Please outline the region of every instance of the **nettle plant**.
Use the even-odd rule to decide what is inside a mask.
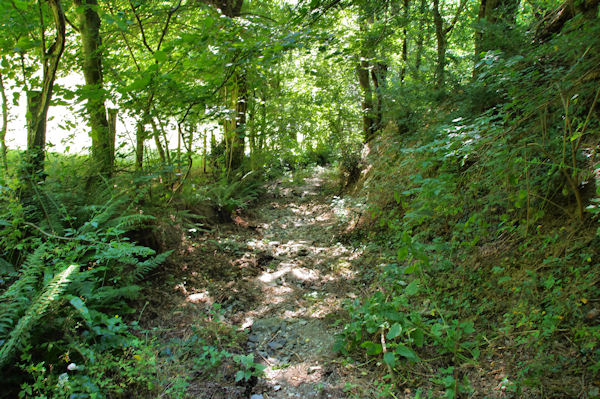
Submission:
[[[364,300],[357,299],[347,305],[351,318],[340,335],[335,348],[344,355],[350,355],[358,351],[374,357],[381,358],[388,369],[391,377],[402,369],[403,362],[415,363],[422,362],[428,351],[432,350],[458,365],[478,360],[480,353],[480,340],[476,334],[473,320],[452,319],[434,303],[435,297],[430,290],[428,282],[429,278],[424,271],[430,264],[429,258],[421,246],[407,231],[399,236],[397,256],[400,262],[382,265],[379,275],[379,286],[383,288]],[[446,397],[453,398],[455,393],[468,391],[468,382],[453,372],[433,381],[444,386]],[[428,306],[423,306],[420,298],[426,295]]]

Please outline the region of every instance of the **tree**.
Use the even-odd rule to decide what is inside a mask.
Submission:
[[[244,157],[245,145],[246,115],[247,110],[248,96],[246,74],[238,65],[232,74],[225,92],[226,103],[231,107],[232,112],[224,122],[224,138],[227,152],[226,167],[229,171],[240,169]],[[209,3],[221,10],[222,14],[230,19],[234,19],[240,16],[243,5],[243,0],[209,0]]]
[[[481,0],[477,20],[475,31],[475,47],[476,61],[480,58],[482,53],[492,50],[497,49],[509,54],[514,52],[515,46],[511,44],[511,38],[507,36],[514,27],[516,20],[516,15],[520,0]]]
[[[433,0],[433,14],[437,47],[437,59],[435,73],[435,88],[443,92],[445,85],[446,55],[449,38],[459,19],[459,18],[465,7],[467,2],[466,0],[460,0],[452,20],[449,24],[446,23],[442,15],[442,10],[440,6],[440,0]]]
[[[0,94],[2,102],[2,126],[0,129],[0,162],[2,163],[2,167],[6,170],[8,166],[7,163],[6,133],[7,133],[8,121],[8,102],[5,89],[4,80],[2,73],[0,73]]]
[[[546,14],[537,25],[535,32],[535,40],[540,43],[548,40],[552,35],[560,32],[566,22],[574,17],[578,14],[583,14],[585,18],[590,19],[596,18],[598,11],[600,0],[566,0],[555,9]]]
[[[66,21],[60,0],[46,0],[53,18],[55,35],[53,43],[47,47],[46,28],[43,19],[42,3],[38,3],[40,10],[41,61],[43,67],[41,91],[31,91],[27,92],[28,108],[26,173],[30,176],[37,175],[43,172],[44,166],[46,135],[46,123],[48,110],[53,92],[56,75],[65,44]]]
[[[384,57],[378,54],[378,47],[386,37],[392,33],[385,22],[378,22],[389,18],[389,6],[387,2],[379,3],[368,1],[359,5],[359,13],[358,18],[361,37],[357,67],[358,80],[362,91],[363,128],[364,142],[368,144],[382,127],[384,102],[383,94],[387,77],[388,65],[383,61]]]
[[[74,0],[77,10],[81,43],[81,58],[82,68],[86,84],[85,91],[86,105],[91,129],[92,147],[92,157],[102,175],[111,175],[114,161],[114,146],[111,142],[105,104],[105,98],[103,88],[102,47],[100,32],[101,20],[96,10],[98,6],[97,0]]]

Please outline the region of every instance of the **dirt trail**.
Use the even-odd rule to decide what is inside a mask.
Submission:
[[[335,368],[330,362],[336,333],[340,328],[333,325],[343,299],[353,296],[351,286],[354,275],[350,262],[358,257],[359,253],[335,241],[339,232],[340,222],[334,213],[331,204],[332,197],[322,196],[321,191],[324,183],[322,173],[305,180],[303,186],[279,190],[277,186],[271,189],[281,193],[278,198],[265,202],[257,211],[258,237],[249,243],[254,250],[268,254],[272,259],[266,269],[256,277],[255,282],[261,293],[261,304],[243,313],[243,327],[249,327],[248,351],[256,353],[266,364],[265,377],[255,388],[255,399],[263,398],[332,398],[343,397],[343,386]]]
[[[181,256],[182,282],[175,288],[185,295],[185,300],[174,306],[175,311],[163,317],[162,325],[171,324],[188,330],[193,318],[205,317],[207,308],[218,302],[225,310],[225,322],[246,333],[248,338],[242,345],[241,351],[253,355],[255,360],[267,366],[262,377],[243,387],[208,381],[194,381],[187,392],[192,398],[241,398],[264,399],[305,398],[344,398],[345,378],[333,352],[334,336],[342,328],[334,323],[339,317],[343,300],[355,297],[355,262],[359,260],[360,252],[338,242],[337,238],[346,226],[347,218],[335,216],[345,209],[332,194],[326,194],[327,169],[317,169],[314,174],[298,185],[275,183],[270,186],[267,193],[249,215],[237,218],[237,226],[222,227],[208,239],[189,240]],[[179,336],[187,336],[181,329]]]

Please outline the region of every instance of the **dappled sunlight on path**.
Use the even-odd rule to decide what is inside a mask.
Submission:
[[[255,398],[318,398],[335,398],[344,397],[342,384],[334,366],[330,362],[333,357],[332,349],[337,329],[332,325],[343,300],[354,296],[348,288],[355,275],[351,262],[359,257],[361,253],[334,241],[340,230],[339,221],[332,211],[329,198],[324,197],[319,189],[324,185],[322,173],[305,181],[304,185],[291,189],[272,188],[273,200],[266,203],[257,210],[260,239],[250,240],[248,247],[268,254],[273,259],[255,279],[256,286],[261,290],[261,301],[252,309],[243,311],[243,327],[249,330],[248,350],[256,354],[266,365],[265,376],[254,388]]]
[[[333,349],[336,334],[341,330],[339,320],[343,313],[342,305],[345,300],[356,298],[356,277],[363,252],[339,242],[339,238],[348,226],[349,220],[340,218],[338,198],[333,196],[325,183],[334,180],[327,169],[317,169],[313,177],[291,184],[280,181],[270,185],[264,198],[249,215],[237,216],[232,225],[218,225],[210,234],[187,237],[179,255],[177,281],[172,285],[181,295],[181,301],[172,305],[172,312],[163,316],[162,328],[173,338],[194,336],[197,325],[206,325],[215,330],[214,337],[220,342],[218,327],[210,327],[214,320],[236,330],[243,338],[234,352],[254,355],[254,360],[266,366],[263,377],[243,384],[231,385],[233,368],[221,371],[228,378],[208,379],[204,378],[192,379],[187,395],[196,398],[282,399],[287,398],[345,398],[345,371],[336,359]]]

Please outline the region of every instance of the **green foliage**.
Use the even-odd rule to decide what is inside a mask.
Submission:
[[[55,276],[41,291],[39,295],[27,309],[14,328],[7,337],[6,341],[2,341],[2,346],[0,350],[0,368],[4,367],[14,354],[17,348],[27,342],[30,331],[34,328],[36,324],[45,314],[51,304],[60,298],[70,281],[71,276],[77,269],[78,265],[71,265],[66,268]]]
[[[254,358],[254,354],[250,354],[248,355],[235,355],[233,358],[234,362],[239,365],[240,369],[236,372],[235,379],[236,382],[241,381],[247,381],[254,377],[261,377],[266,366],[258,363],[255,363]]]
[[[183,195],[191,197],[187,202],[194,203],[205,203],[211,206],[221,221],[230,221],[232,216],[236,211],[245,209],[258,198],[262,189],[260,181],[255,179],[254,174],[251,173],[238,180],[231,180],[224,178],[213,183],[206,183],[200,186],[192,185]]]
[[[134,337],[131,325],[115,314],[132,312],[127,302],[137,298],[147,276],[167,259],[171,251],[160,254],[149,248],[137,245],[127,238],[127,234],[154,221],[152,217],[138,213],[135,200],[124,194],[109,189],[97,191],[95,205],[85,204],[86,196],[73,197],[64,194],[74,187],[61,190],[57,182],[51,181],[44,187],[40,187],[36,196],[26,208],[16,206],[4,208],[2,218],[14,221],[6,228],[28,232],[30,243],[37,243],[37,248],[31,251],[32,245],[6,247],[7,252],[27,258],[24,263],[16,267],[0,297],[3,306],[0,312],[0,367],[11,377],[5,384],[23,384],[21,395],[59,395],[88,394],[99,398],[124,394],[131,389],[138,392],[155,390],[152,364],[155,358],[151,345]],[[23,362],[19,366],[24,375],[13,374],[18,364],[11,362],[20,352]],[[69,361],[77,365],[76,373],[65,368]],[[5,243],[10,244],[11,231],[7,231],[4,236]],[[5,195],[9,203],[14,192],[7,191]],[[27,221],[30,216],[34,218],[39,225]],[[23,216],[18,216],[21,209],[27,209]],[[140,374],[138,367],[147,370]],[[40,214],[45,218],[37,222]],[[31,380],[22,380],[28,375]]]
[[[346,186],[356,183],[360,176],[362,168],[362,145],[359,143],[349,143],[341,148],[341,155],[339,161],[339,168],[343,183]]]

